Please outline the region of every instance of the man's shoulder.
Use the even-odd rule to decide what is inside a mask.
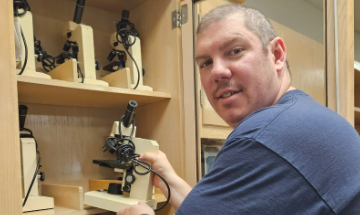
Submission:
[[[285,111],[290,112],[296,112],[297,106],[301,105],[302,101],[301,97],[308,97],[308,95],[298,90],[293,92],[284,94],[277,104],[258,110],[254,112],[248,116],[241,122],[237,126],[229,136],[228,140],[229,139],[240,137],[245,138],[254,138],[262,132],[266,127],[275,123],[283,123],[278,120],[282,120],[282,116]]]

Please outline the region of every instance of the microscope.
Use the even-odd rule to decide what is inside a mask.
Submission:
[[[78,75],[77,71],[79,71],[79,75],[81,76],[81,83],[104,86],[110,86],[107,82],[100,80],[96,80],[96,70],[100,69],[99,61],[95,61],[94,39],[93,36],[93,31],[92,27],[81,23],[82,15],[84,8],[85,0],[77,0],[75,12],[73,21],[68,21],[65,32],[66,34],[67,40],[63,48],[63,52],[57,60],[56,63],[61,65],[48,73],[55,79],[64,80],[78,82]]]
[[[157,153],[159,149],[159,146],[157,142],[153,140],[143,139],[134,137],[136,132],[136,128],[134,119],[137,102],[130,100],[125,113],[121,118],[120,121],[115,121],[112,128],[110,136],[106,139],[105,144],[102,148],[103,152],[115,153],[117,157],[117,160],[93,160],[93,163],[101,166],[114,169],[114,171],[123,175],[121,184],[113,183],[115,184],[110,183],[107,190],[102,190],[92,191],[85,193],[84,204],[116,212],[129,206],[138,204],[140,200],[145,202],[155,210],[157,204],[156,200],[152,199],[153,190],[152,173],[159,174],[152,170],[150,164],[137,159],[138,155],[147,152],[152,152]],[[168,200],[170,197],[170,189],[169,191]]]
[[[115,73],[122,73],[127,72],[127,67],[131,72],[131,89],[153,91],[152,88],[143,84],[143,75],[141,49],[139,34],[135,28],[133,23],[129,22],[129,11],[123,9],[121,21],[116,24],[117,31],[112,34],[110,38],[110,45],[112,46],[112,50],[109,55],[107,59],[110,63],[117,55],[118,60],[115,61],[102,68],[105,70]],[[130,59],[132,61],[126,61]],[[113,76],[115,75],[109,74]]]
[[[38,57],[38,61],[42,57],[37,52],[38,56],[34,56],[36,51],[34,46],[35,42],[34,43],[33,21],[32,14],[30,11],[30,7],[27,2],[28,1],[22,0],[13,0],[14,17],[15,29],[15,34],[20,33],[22,41],[24,46],[21,47],[21,51],[16,49],[16,51],[23,53],[19,62],[17,65],[17,74],[20,75],[29,76],[38,78],[51,79],[49,75],[36,71],[35,57]],[[20,41],[16,43],[16,47],[20,47]]]
[[[20,133],[20,137],[22,157],[22,165],[23,187],[23,212],[26,212],[54,208],[54,198],[39,195],[38,186],[38,177],[41,181],[45,181],[45,175],[43,171],[38,175],[38,171],[40,167],[40,154],[37,148],[37,142],[33,136],[32,131],[24,127],[27,111],[27,106],[23,105],[19,105],[19,115]],[[38,158],[37,160],[36,154],[38,154]]]

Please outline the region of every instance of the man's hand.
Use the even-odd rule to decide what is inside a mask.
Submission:
[[[133,205],[126,208],[117,212],[117,215],[155,215],[155,213],[152,208],[145,203],[146,202],[140,201],[139,201],[138,205]]]
[[[160,150],[157,154],[153,153],[145,153],[140,156],[139,159],[145,161],[149,163],[151,163],[151,168],[156,172],[160,174],[166,181],[171,182],[177,175],[168,160],[165,154],[161,151]],[[154,175],[153,182],[154,185],[162,190],[162,191],[167,197],[167,188],[163,180],[156,175]]]
[[[162,176],[167,182],[170,188],[171,192],[170,202],[173,208],[177,210],[180,205],[191,190],[192,189],[183,179],[178,176],[169,162],[166,156],[163,152],[159,151],[157,154],[153,153],[145,153],[139,157],[139,159],[147,162],[151,163],[151,168],[156,172]],[[156,187],[160,188],[161,192],[168,198],[168,189],[166,185],[161,178],[154,174],[153,183]]]

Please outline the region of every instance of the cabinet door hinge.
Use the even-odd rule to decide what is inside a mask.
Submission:
[[[188,12],[187,5],[183,5],[181,8],[181,10],[177,10],[173,11],[171,15],[172,21],[172,29],[178,27],[179,27],[183,24],[187,23],[188,19]]]
[[[203,105],[203,89],[200,89],[200,104],[202,108]]]

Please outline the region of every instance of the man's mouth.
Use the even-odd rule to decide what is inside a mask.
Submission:
[[[239,92],[241,91],[231,91],[233,92],[229,92],[224,94],[219,97],[221,98],[225,98],[229,97],[234,94]]]

